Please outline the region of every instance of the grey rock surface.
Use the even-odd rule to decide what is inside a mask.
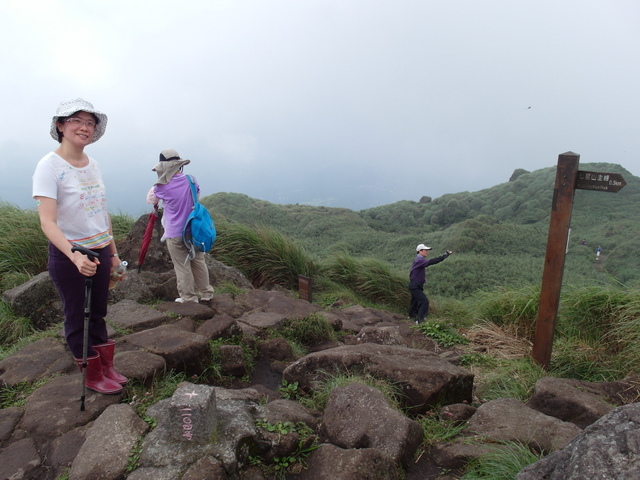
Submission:
[[[568,445],[556,452],[525,468],[517,475],[516,480],[537,480],[541,479],[552,480],[638,480],[640,476],[640,402],[619,407],[589,426]]]

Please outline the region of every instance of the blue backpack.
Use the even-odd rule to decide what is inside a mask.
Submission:
[[[188,217],[183,230],[183,243],[190,249],[189,259],[193,259],[198,251],[205,252],[209,252],[212,248],[215,242],[217,233],[213,220],[208,211],[202,204],[198,202],[196,187],[192,178],[190,175],[186,175],[189,181],[194,203],[193,209]]]

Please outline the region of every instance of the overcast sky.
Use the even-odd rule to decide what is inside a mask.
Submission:
[[[150,211],[143,198],[157,176],[152,170],[162,149],[171,147],[193,162],[185,170],[199,178],[203,195],[233,191],[276,203],[297,203],[361,209],[402,200],[484,189],[507,181],[516,167],[531,170],[554,166],[560,153],[571,151],[581,154],[581,162],[618,162],[636,176],[640,174],[640,3],[636,0],[435,0],[216,0],[164,1],[112,0],[108,2],[8,0],[0,3],[0,93],[2,112],[0,119],[0,199],[31,209],[31,176],[38,160],[58,145],[48,134],[52,117],[60,101],[83,97],[110,117],[105,136],[85,151],[100,162],[108,191],[110,209],[137,215]]]

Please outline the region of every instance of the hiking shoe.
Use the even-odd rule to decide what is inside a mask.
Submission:
[[[180,303],[185,303],[183,299],[180,297],[178,298],[177,299],[176,297],[175,302]]]

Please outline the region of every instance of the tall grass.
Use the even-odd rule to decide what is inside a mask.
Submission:
[[[505,442],[504,444],[492,447],[491,451],[472,461],[467,471],[461,478],[461,480],[514,480],[519,472],[525,467],[541,459],[543,455],[538,455],[533,452],[525,445],[515,442]]]
[[[408,306],[410,297],[407,288],[408,280],[393,273],[388,265],[375,259],[357,259],[345,254],[338,254],[326,261],[321,272],[329,279],[378,304],[384,304],[395,307],[400,311],[406,310]]]
[[[612,327],[604,336],[606,342],[620,351],[619,355],[621,359],[620,364],[623,370],[629,373],[640,373],[640,295],[622,306],[621,304],[616,310],[617,321]]]
[[[0,301],[0,345],[11,345],[21,339],[33,333],[33,327],[30,319],[14,316],[8,304],[3,301]]]
[[[592,342],[602,342],[604,334],[618,321],[618,313],[620,309],[631,301],[640,299],[638,292],[614,287],[584,286],[572,286],[565,289],[563,293],[560,312],[562,321],[559,325],[559,334],[579,338]]]
[[[116,243],[124,239],[130,232],[136,220],[128,214],[121,212],[117,214],[111,214],[111,219],[113,235],[115,239]]]
[[[47,240],[40,227],[40,222],[37,212],[33,210],[22,210],[17,207],[7,203],[0,203],[0,275],[4,276],[10,273],[25,273],[29,275],[34,275],[46,270],[47,254]]]
[[[2,291],[24,283],[30,277],[47,270],[48,241],[41,229],[38,213],[34,210],[24,210],[5,202],[0,202],[0,287]],[[125,237],[129,232],[134,222],[132,217],[122,213],[117,215],[112,215],[113,228],[116,239]]]
[[[534,391],[535,383],[541,378],[548,375],[543,369],[529,358],[524,358],[513,360],[498,360],[498,366],[487,372],[477,375],[477,382],[478,386],[475,394],[482,401],[487,401],[507,397],[519,399],[523,401],[528,400]]]
[[[540,291],[538,286],[527,286],[515,289],[510,289],[503,287],[490,291],[478,292],[473,299],[478,317],[501,326],[510,326],[523,338],[533,339],[535,328],[535,323],[538,310]]]
[[[607,381],[623,377],[628,374],[640,371],[640,290],[606,286],[567,286],[562,292],[552,353],[550,375],[592,381]],[[497,325],[506,326],[517,336],[528,339],[533,339],[540,289],[529,287],[515,290],[499,289],[493,292],[484,292],[474,297],[478,318],[490,321]]]
[[[236,267],[242,271],[256,288],[268,285],[279,285],[289,289],[295,289],[298,281],[298,275],[313,276],[317,273],[318,269],[316,262],[311,259],[305,250],[280,233],[266,227],[249,227],[241,224],[224,222],[220,227],[220,233],[214,248],[214,255],[223,262]]]

